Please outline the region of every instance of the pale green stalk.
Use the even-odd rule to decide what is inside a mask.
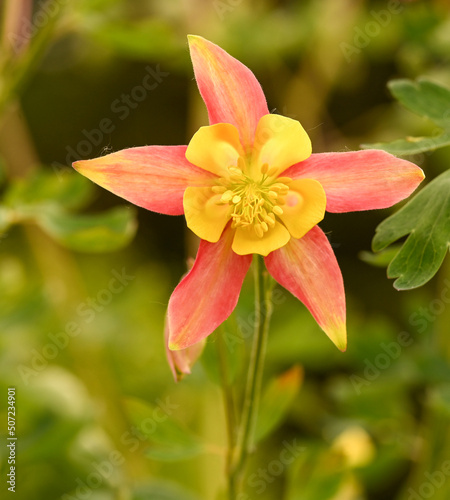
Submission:
[[[255,320],[253,341],[241,418],[239,422],[238,436],[232,459],[230,470],[230,489],[236,493],[242,490],[248,456],[255,450],[253,441],[261,392],[263,369],[266,350],[270,319],[272,311],[271,298],[272,288],[269,283],[268,277],[265,271],[262,257],[255,255],[254,262],[255,304]]]

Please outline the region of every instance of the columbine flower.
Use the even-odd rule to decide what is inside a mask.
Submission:
[[[168,215],[185,215],[188,227],[201,238],[195,264],[173,292],[168,306],[169,346],[171,350],[184,349],[202,340],[227,318],[236,306],[241,287],[254,253],[263,255],[269,272],[278,282],[305,304],[321,327],[340,350],[346,349],[345,300],[341,272],[327,238],[317,224],[323,218],[325,209],[330,212],[346,212],[389,207],[408,196],[424,178],[423,172],[414,164],[377,150],[337,153],[311,154],[311,142],[298,121],[269,113],[262,89],[251,71],[216,45],[198,36],[189,36],[189,43],[196,79],[209,113],[210,126],[200,128],[187,146],[150,146],[127,149],[92,160],[75,162],[74,167],[96,183],[139,206]]]

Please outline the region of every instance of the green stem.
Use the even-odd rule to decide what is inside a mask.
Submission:
[[[229,479],[228,491],[230,500],[234,499],[236,495],[235,485],[231,479],[231,475],[230,473],[232,464],[233,452],[236,442],[236,412],[235,403],[228,366],[227,362],[226,347],[224,339],[225,332],[221,331],[222,335],[219,335],[217,345],[223,397],[225,410],[227,428],[228,444],[228,451],[226,461],[226,465],[227,475]]]
[[[253,438],[257,417],[261,392],[263,371],[270,320],[272,310],[271,299],[272,288],[268,283],[268,278],[264,270],[263,259],[259,256],[255,256],[254,260],[255,296],[255,319],[253,343],[250,361],[242,415],[239,425],[238,439],[233,457],[230,473],[230,481],[235,491],[241,491],[247,458],[254,450]]]

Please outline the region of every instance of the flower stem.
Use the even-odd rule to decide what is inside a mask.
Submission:
[[[228,492],[230,500],[234,499],[236,495],[235,486],[231,478],[230,470],[231,470],[233,456],[233,452],[236,442],[236,412],[235,403],[227,361],[226,346],[223,335],[219,335],[217,345],[221,381],[227,428],[228,448],[228,453],[226,459],[226,467],[227,475],[229,479]],[[223,330],[221,333],[226,334]]]
[[[254,451],[253,437],[257,419],[262,383],[263,368],[269,328],[269,324],[272,311],[271,297],[272,287],[269,282],[269,277],[265,271],[262,257],[255,255],[254,260],[255,306],[254,334],[245,394],[241,419],[239,423],[238,438],[230,472],[230,483],[235,491],[241,490],[245,472],[245,468],[248,456]]]

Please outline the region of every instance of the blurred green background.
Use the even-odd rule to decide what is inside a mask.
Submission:
[[[250,67],[263,86],[270,110],[299,120],[311,137],[314,152],[356,150],[361,143],[392,140],[407,135],[433,135],[433,126],[395,104],[385,86],[390,79],[426,77],[450,86],[450,17],[447,1],[281,0],[52,0],[37,2],[3,0],[0,70],[0,152],[2,204],[0,208],[0,488],[2,499],[14,494],[7,490],[7,387],[16,387],[17,451],[16,499],[175,500],[216,499],[224,484],[225,425],[214,348],[218,334],[211,335],[203,359],[186,379],[175,385],[166,361],[163,340],[164,315],[169,297],[196,251],[197,240],[187,232],[183,218],[159,215],[135,208],[70,171],[70,162],[133,146],[152,144],[186,144],[199,126],[207,124],[207,115],[193,77],[186,37],[190,32],[208,38]],[[376,225],[396,209],[354,214],[328,214],[320,226],[326,231],[342,269],[348,300],[349,349],[341,354],[324,335],[304,307],[284,290],[278,289],[266,365],[267,382],[299,364],[305,372],[302,384],[297,376],[292,402],[275,432],[261,441],[249,465],[245,499],[324,500],[450,498],[450,339],[450,264],[448,259],[436,277],[424,287],[403,294],[394,290],[383,267],[372,267],[361,260],[360,253],[369,250]],[[249,276],[235,314],[223,327],[237,341],[230,344],[229,357],[237,366],[248,343],[247,329],[252,307],[252,284]],[[412,158],[431,179],[446,168],[450,154],[447,148]],[[295,460],[285,465],[280,455],[286,448]],[[148,74],[151,90],[142,86]],[[237,391],[244,383],[236,376]]]

